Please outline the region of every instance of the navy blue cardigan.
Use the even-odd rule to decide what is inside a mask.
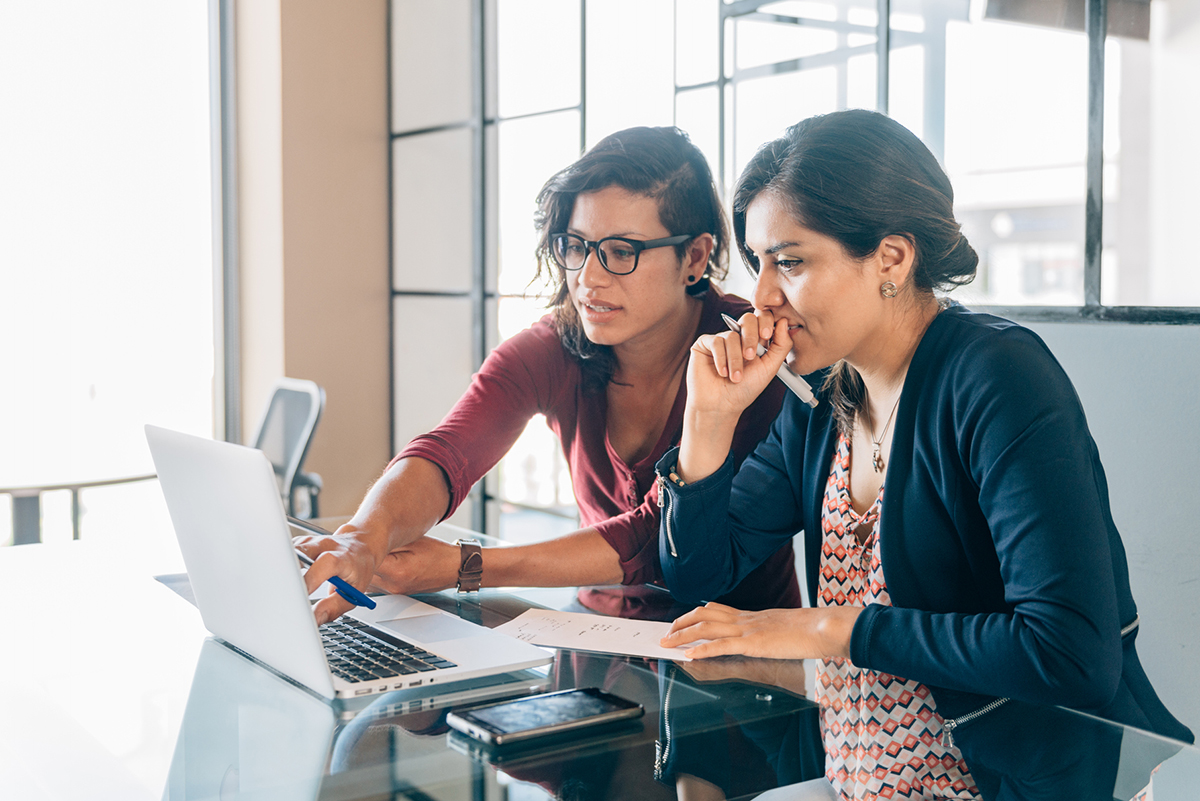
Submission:
[[[1082,709],[1116,721],[1190,741],[1192,734],[1163,707],[1142,671],[1133,644],[1136,631],[1122,640],[1121,628],[1136,619],[1124,549],[1110,513],[1106,479],[1079,400],[1068,377],[1039,337],[1017,324],[955,305],[937,315],[916,350],[899,399],[879,527],[879,549],[892,606],[869,605],[857,619],[850,644],[853,664],[922,682],[931,688],[943,717],[958,717],[999,696]],[[659,554],[667,585],[680,600],[695,603],[724,594],[796,532],[804,530],[809,598],[816,598],[821,541],[821,505],[836,443],[836,428],[827,401],[813,409],[789,396],[769,435],[736,473],[730,460],[715,474],[681,488],[667,481]],[[676,464],[677,451],[668,452],[659,463],[660,475]]]

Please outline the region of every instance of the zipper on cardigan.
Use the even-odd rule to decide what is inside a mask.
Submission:
[[[980,708],[967,714],[954,719],[944,720],[943,725],[944,734],[943,739],[943,745],[948,748],[954,747],[953,732],[958,726],[972,721],[995,710],[1011,699],[1005,698],[999,698]],[[1122,639],[1137,630],[1140,624],[1140,616],[1136,616],[1133,620],[1121,628],[1120,634]]]
[[[948,748],[954,747],[953,732],[958,726],[968,723],[993,711],[1009,701],[1009,698],[999,698],[978,709],[957,718],[944,720],[943,725],[943,745]]]
[[[671,510],[670,495],[666,489],[666,483],[667,479],[659,472],[656,476],[656,481],[658,485],[658,495],[657,499],[658,507],[663,510],[662,516],[665,524],[665,531],[669,548],[670,555],[675,558],[679,558],[674,541],[671,525]]]
[[[674,680],[670,672],[672,668],[668,665],[667,684],[664,692],[661,715],[665,738],[665,742],[656,740],[655,745],[654,778],[659,781],[663,781],[663,772],[669,760],[672,740],[670,712],[670,704],[671,692],[674,686]]]

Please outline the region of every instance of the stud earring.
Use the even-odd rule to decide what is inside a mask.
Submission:
[[[894,298],[898,293],[898,289],[895,283],[890,281],[886,281],[881,285],[880,290],[882,296],[886,298]]]
[[[687,283],[692,284],[694,284],[698,279],[698,277],[693,274],[694,275],[689,275],[687,279]]]

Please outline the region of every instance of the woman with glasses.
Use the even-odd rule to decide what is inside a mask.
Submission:
[[[738,247],[757,279],[753,313],[741,319],[741,332],[701,336],[693,349],[681,446],[658,465],[667,496],[660,550],[666,584],[678,598],[695,602],[722,595],[801,529],[805,532],[805,563],[812,608],[744,611],[727,604],[708,604],[679,618],[662,644],[670,647],[708,639],[687,651],[694,658],[725,654],[818,659],[816,696],[822,711],[827,777],[844,798],[1112,798],[1118,758],[1095,759],[1088,788],[1057,785],[1051,759],[1039,777],[1009,771],[996,761],[996,743],[1035,746],[1050,734],[1020,721],[1046,719],[1035,705],[1061,705],[1189,741],[1192,734],[1163,707],[1140,666],[1134,646],[1138,622],[1122,543],[1110,512],[1103,469],[1072,383],[1038,336],[1010,321],[966,310],[934,293],[972,280],[978,260],[953,216],[953,189],[937,161],[914,135],[882,114],[848,111],[807,119],[758,151],[741,176],[732,205]],[[788,398],[769,436],[740,467],[731,454],[732,433],[787,357],[798,373],[825,372],[816,409]],[[1059,750],[1064,776],[1078,754]]]
[[[302,540],[302,547],[316,560],[306,579],[313,589],[333,574],[363,589],[371,583],[389,591],[409,593],[455,587],[638,584],[660,580],[657,553],[659,510],[653,465],[678,440],[686,397],[684,378],[690,347],[698,335],[726,329],[720,315],[741,316],[751,308],[745,301],[722,293],[712,281],[725,275],[727,226],[705,158],[681,131],[673,128],[635,128],[610,135],[547,182],[538,196],[538,272],[555,286],[550,314],[493,350],[468,389],[436,429],[413,440],[390,464],[351,519],[330,538]],[[504,456],[534,415],[541,413],[560,440],[570,470],[582,528],[555,541],[487,550],[471,540],[452,545],[422,535],[457,509],[472,486]],[[728,602],[751,608],[800,605],[791,544],[784,543],[752,574],[725,595]],[[763,438],[781,402],[781,385],[763,391],[733,435],[735,458],[742,458]],[[332,594],[315,607],[318,622],[329,621],[351,607]],[[611,612],[624,601],[595,593],[580,595],[583,602]]]

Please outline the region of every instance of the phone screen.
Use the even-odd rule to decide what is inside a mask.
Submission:
[[[576,730],[600,724],[639,717],[645,712],[640,705],[593,688],[556,692],[488,705],[453,713],[448,718],[448,723],[456,729],[486,742],[497,744],[530,739],[547,734]]]

